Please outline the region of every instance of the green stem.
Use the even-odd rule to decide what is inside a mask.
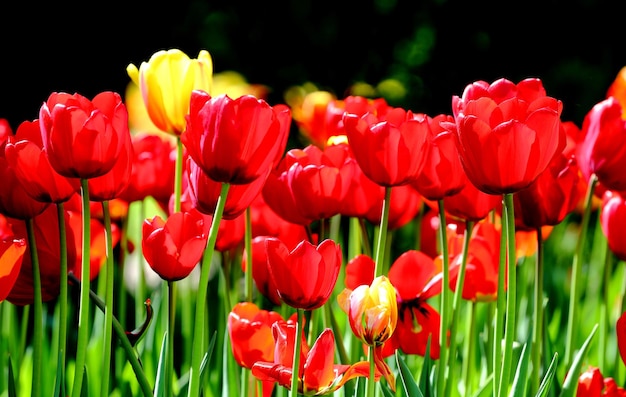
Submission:
[[[179,135],[176,138],[176,147],[177,151],[175,163],[175,170],[174,193],[174,212],[180,212],[181,208],[182,183],[183,163],[183,145]]]
[[[466,227],[464,235],[464,243],[462,251],[461,263],[457,279],[455,290],[453,297],[452,310],[452,319],[450,329],[451,336],[448,360],[448,367],[450,370],[448,384],[450,385],[454,384],[454,372],[451,368],[455,368],[455,354],[457,341],[456,334],[458,325],[461,301],[462,301],[462,291],[463,291],[469,250],[469,246],[474,225],[474,222],[468,220],[466,223]],[[451,387],[446,387],[446,396],[450,395],[451,391]],[[465,361],[469,361],[469,356],[465,356],[467,357]]]
[[[245,277],[246,299],[248,302],[252,302],[253,298],[253,263],[252,242],[251,244],[252,236],[252,228],[251,213],[251,209],[252,208],[248,207],[245,214],[246,218],[245,217],[246,225],[245,232],[244,241],[246,256],[246,264],[247,262]]]
[[[499,396],[507,396],[512,363],[513,349],[513,342],[515,337],[516,323],[516,298],[517,294],[516,267],[515,219],[514,216],[514,210],[513,193],[506,193],[504,196],[504,206],[503,210],[505,217],[504,227],[506,227],[506,231],[507,245],[508,264],[507,269],[506,317],[505,334],[505,341],[499,390]]]
[[[366,397],[374,397],[375,393],[375,353],[374,351],[375,347],[370,345],[368,350],[369,368],[369,375],[366,382]]]
[[[77,345],[77,349],[75,365],[75,373],[72,391],[72,397],[80,397],[84,374],[89,332],[89,312],[90,260],[90,242],[91,238],[90,227],[91,223],[89,193],[88,190],[88,180],[84,178],[81,180],[82,214],[83,225],[82,232],[82,252],[81,275],[78,328]]]
[[[176,282],[172,281],[167,281],[168,297],[168,311],[167,338],[165,358],[166,358],[166,369],[164,385],[164,389],[167,394],[172,393],[172,387],[171,385],[174,374],[174,336],[176,313]]]
[[[467,325],[466,332],[467,337],[466,342],[465,355],[466,359],[463,362],[463,376],[465,388],[465,395],[473,395],[473,381],[472,383],[474,364],[474,354],[475,346],[474,342],[476,337],[476,317],[477,303],[472,301],[470,313],[470,320]]]
[[[386,239],[387,232],[388,226],[388,221],[390,205],[390,201],[391,191],[392,187],[385,187],[385,197],[383,201],[383,205],[380,223],[379,232],[379,237],[377,243],[375,262],[375,266],[374,279],[382,274],[383,263],[385,255]]]
[[[506,302],[505,287],[505,281],[507,268],[506,264],[507,260],[506,252],[507,242],[507,238],[505,228],[506,216],[502,221],[502,226],[500,246],[500,253],[498,273],[498,281],[497,296],[495,312],[495,323],[493,335],[493,361],[493,389],[492,396],[499,396],[499,390],[501,371],[502,355],[502,342],[504,331],[505,306]]]
[[[200,367],[205,348],[204,326],[205,322],[206,298],[211,264],[218,232],[230,184],[226,183],[222,183],[221,192],[217,202],[210,229],[207,244],[202,261],[200,278],[197,291],[195,319],[194,326],[192,361],[192,365],[190,369],[190,376],[188,394],[189,397],[198,397],[200,390]]]
[[[535,265],[535,269],[533,290],[534,294],[533,305],[533,322],[531,360],[532,364],[531,387],[530,393],[533,394],[539,389],[542,347],[543,321],[543,261],[544,245],[541,226],[536,229],[537,239],[537,255]]]
[[[584,204],[584,210],[580,228],[580,232],[573,261],[572,270],[571,288],[569,306],[567,328],[564,364],[569,368],[576,346],[575,329],[579,326],[578,321],[578,299],[580,286],[580,282],[579,278],[582,266],[583,255],[586,243],[588,227],[591,211],[591,206],[595,188],[598,180],[595,174],[591,174],[589,181]]]
[[[440,305],[440,331],[439,335],[440,353],[439,362],[437,366],[437,393],[442,396],[446,396],[446,384],[447,374],[446,368],[448,349],[448,345],[447,341],[449,328],[450,299],[449,276],[449,263],[446,216],[445,212],[443,199],[438,201],[439,215],[439,226],[438,230],[441,248],[442,264],[442,289]]]
[[[301,352],[302,337],[304,317],[304,309],[297,309],[297,316],[295,336],[293,359],[292,374],[290,393],[291,397],[298,397],[299,372],[299,367]]]
[[[56,381],[55,390],[55,395],[66,395],[65,390],[65,373],[66,357],[67,335],[67,320],[68,304],[67,300],[68,292],[68,279],[67,270],[68,266],[67,259],[67,244],[64,203],[57,203],[57,214],[59,231],[60,245],[60,275],[59,304],[59,346],[57,363],[60,376]]]
[[[38,258],[37,246],[36,245],[33,219],[30,218],[25,221],[28,235],[29,249],[31,257],[33,280],[34,301],[33,306],[34,310],[33,315],[33,355],[32,378],[32,388],[31,392],[33,396],[41,395],[41,385],[43,330],[43,311],[40,270]]]
[[[607,243],[606,248],[605,265],[601,285],[602,295],[602,299],[600,303],[600,321],[599,328],[598,367],[601,368],[606,368],[605,364],[607,352],[607,344],[609,329],[609,320],[610,316],[609,303],[609,285],[612,274],[613,262],[614,256]]]
[[[102,371],[101,395],[105,396],[109,394],[109,381],[111,364],[111,353],[113,305],[114,273],[114,266],[111,230],[111,224],[109,206],[108,201],[103,201],[102,204],[104,219],[104,223],[106,234],[106,267],[105,308],[104,313],[105,317],[103,338],[104,350],[104,365]]]

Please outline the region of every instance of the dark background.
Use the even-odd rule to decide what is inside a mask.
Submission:
[[[77,92],[90,98],[101,91],[112,90],[123,94],[129,80],[125,67],[130,63],[138,65],[160,49],[179,48],[194,59],[200,49],[207,49],[213,56],[215,72],[235,70],[243,74],[249,82],[267,85],[272,89],[267,100],[273,103],[283,102],[285,88],[309,81],[342,97],[354,82],[363,81],[374,84],[393,76],[407,87],[407,96],[390,100],[393,104],[429,114],[450,113],[451,95],[460,95],[467,84],[477,80],[492,81],[503,76],[516,82],[527,77],[541,77],[549,95],[562,100],[564,104],[563,119],[574,121],[580,126],[587,111],[604,97],[606,90],[626,61],[626,36],[622,13],[615,8],[619,2],[582,0],[565,1],[531,0],[525,2],[429,0],[416,1],[390,0],[324,0],[248,1],[234,0],[158,2],[113,0],[105,3],[71,0],[62,2],[3,2],[0,6],[0,117],[7,118],[14,129],[21,121],[37,118],[39,107],[53,91]]]

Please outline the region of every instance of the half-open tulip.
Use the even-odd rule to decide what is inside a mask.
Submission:
[[[457,144],[462,164],[469,179],[479,190],[489,194],[500,194],[516,192],[530,185],[546,168],[556,153],[562,151],[565,146],[565,136],[560,127],[561,101],[548,96],[540,79],[528,78],[516,84],[504,78],[490,84],[484,81],[477,81],[465,87],[462,97],[454,96],[452,100],[453,113],[456,123],[458,140]]]
[[[41,107],[39,113],[39,120],[44,149],[53,168],[60,174],[67,177],[87,179],[103,175],[111,170],[116,162],[121,152],[123,145],[127,144],[127,137],[129,133],[128,120],[128,113],[120,95],[114,92],[106,91],[98,94],[91,100],[79,94],[60,93],[56,92],[51,94]]]
[[[180,212],[170,215],[165,222],[160,216],[156,216],[151,220],[145,219],[142,230],[143,236],[142,241],[143,255],[150,266],[163,280],[174,281],[187,277],[198,263],[201,258],[205,248],[207,240],[206,229],[203,216],[196,211]]]
[[[211,92],[213,69],[212,59],[208,51],[200,50],[197,59],[192,59],[179,49],[170,49],[155,52],[150,58],[148,62],[142,62],[138,69],[133,63],[128,65],[127,72],[132,81],[138,86],[149,116],[155,126],[164,132],[179,136],[186,129],[186,122],[185,118],[189,110],[189,101],[192,91],[196,89]]]
[[[600,213],[601,229],[607,240],[608,245],[612,252],[621,260],[626,260],[626,233],[624,233],[624,225],[626,221],[626,200],[623,193],[616,192],[608,190],[604,193]]]
[[[270,275],[283,302],[296,309],[312,310],[321,307],[329,298],[336,284],[342,260],[342,254],[340,246],[330,239],[326,239],[316,246],[306,241],[300,242],[292,251],[280,240],[276,238],[270,238],[266,240],[267,262]]]

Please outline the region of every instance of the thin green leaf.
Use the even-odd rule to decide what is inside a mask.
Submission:
[[[491,373],[484,382],[481,388],[475,393],[473,397],[486,397],[491,396],[492,391],[493,387],[493,373]]]
[[[522,351],[518,363],[512,386],[510,391],[509,396],[513,397],[516,396],[522,396],[526,395],[527,381],[528,364],[530,359],[530,351],[527,347],[527,344],[523,344]]]
[[[570,367],[565,380],[563,384],[563,388],[561,392],[560,397],[574,397],[578,384],[578,379],[583,359],[587,351],[591,341],[596,332],[598,328],[598,324],[596,323],[591,332],[579,350],[574,357],[572,364]]]
[[[558,360],[558,353],[555,353],[545,375],[544,376],[537,392],[536,397],[546,397],[550,389],[551,384],[555,374]]]
[[[430,354],[431,348],[431,335],[429,335],[427,340],[427,344],[425,352],[424,360],[419,380],[419,386],[420,390],[423,390],[424,397],[433,397],[433,394],[430,382],[430,377],[433,365],[433,361]]]
[[[364,377],[360,377],[356,378],[356,386],[354,390],[354,397],[360,397],[365,396],[366,387],[366,378]]]
[[[82,380],[81,394],[80,392],[81,397],[89,397],[90,393],[89,394],[88,374],[86,366],[84,367],[83,382]]]
[[[167,366],[167,341],[168,337],[167,332],[164,332],[158,364],[157,373],[154,390],[154,397],[162,397],[169,396],[170,393],[167,393],[164,389],[166,386],[165,377],[167,376],[166,372]]]
[[[380,386],[380,388],[384,397],[395,397],[395,395],[388,385],[384,384],[383,382],[379,382]]]
[[[10,357],[7,359],[9,360],[8,365],[8,396],[11,397],[17,397],[17,395],[15,385],[15,381],[13,371],[13,367],[12,362]]]
[[[397,349],[395,355],[398,368],[399,368],[399,374],[404,390],[408,397],[424,397],[413,377],[408,367],[402,358]]]

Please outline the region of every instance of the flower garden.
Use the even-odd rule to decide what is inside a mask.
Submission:
[[[626,68],[620,72],[580,126],[560,117],[568,99],[551,97],[538,76],[519,80],[476,81],[450,94],[450,112],[430,115],[391,105],[384,98],[352,93],[341,97],[310,85],[292,87],[282,103],[268,104],[263,88],[241,79],[225,84],[205,49],[194,58],[177,49],[156,51],[148,61],[128,65],[129,84],[126,93],[104,91],[89,99],[79,93],[55,92],[43,99],[37,118],[16,126],[0,121],[0,396],[314,396],[626,396],[626,267],[626,199]]]

